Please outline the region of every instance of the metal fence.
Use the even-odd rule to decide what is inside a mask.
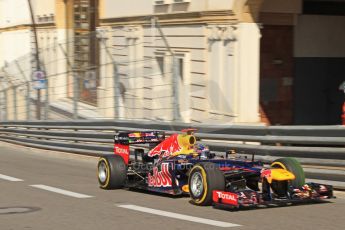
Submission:
[[[263,161],[269,162],[278,157],[295,157],[305,164],[333,166],[345,166],[345,126],[273,126],[269,127],[265,126],[246,126],[230,125],[226,126],[210,125],[193,125],[193,127],[198,129],[196,136],[203,143],[209,146],[211,150],[224,154],[227,150],[234,150],[244,156],[250,156],[250,154],[255,154]],[[190,125],[181,123],[147,122],[119,121],[56,121],[6,122],[0,122],[0,140],[22,145],[39,148],[64,151],[97,156],[104,154],[108,154],[113,152],[113,136],[116,131],[162,130],[169,134],[180,131],[182,129],[190,127]]]
[[[39,43],[40,65],[45,76],[45,84],[39,85],[39,81],[33,77],[36,67],[34,52],[26,55],[16,60],[6,63],[0,71],[0,121],[36,120],[97,119],[107,118],[116,119],[165,120],[179,120],[181,114],[189,111],[179,111],[184,101],[178,98],[184,93],[179,91],[179,87],[182,83],[183,60],[178,59],[170,49],[162,31],[155,25],[153,36],[149,37],[144,36],[143,40],[131,39],[132,33],[137,33],[120,26],[114,27],[109,30],[75,36],[69,41],[58,41],[55,33],[41,34],[42,39]],[[162,54],[136,54],[144,47],[155,47],[156,42],[161,42]],[[93,50],[89,47],[98,47]]]

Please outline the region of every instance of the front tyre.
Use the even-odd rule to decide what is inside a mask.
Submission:
[[[203,206],[207,206],[212,204],[212,196],[213,190],[219,190],[223,191],[225,187],[225,179],[223,173],[219,169],[219,168],[216,164],[209,162],[203,162],[195,165],[191,170],[189,176],[188,182],[190,194],[192,201],[195,205]]]
[[[127,176],[127,172],[126,165],[122,157],[118,155],[110,155],[108,156],[104,156],[99,159],[98,164],[98,181],[102,189],[118,189],[123,187],[126,181]]]

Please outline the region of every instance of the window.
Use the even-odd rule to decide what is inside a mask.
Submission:
[[[93,9],[98,5],[98,0],[74,0],[73,16],[70,20],[74,26],[73,30],[74,38],[73,61],[76,69],[80,69],[80,74],[79,72],[81,78],[87,78],[87,72],[91,67],[94,72],[96,77],[96,83],[98,83],[98,71],[95,67],[99,65],[98,47],[98,43],[96,39],[93,35],[96,29],[96,23],[98,19],[98,16]],[[97,93],[95,89],[86,87],[83,83],[82,85],[81,83],[79,92],[80,100],[89,103],[96,105],[97,101]]]
[[[154,5],[164,5],[172,3],[171,2],[171,0],[154,0]]]
[[[184,77],[184,62],[183,58],[178,58],[178,66],[180,79],[183,83]]]
[[[178,76],[176,76],[177,84],[178,90],[177,88],[178,95],[174,95],[178,98],[179,111],[181,118],[184,122],[190,122],[191,116],[191,112],[190,85],[190,54],[187,52],[177,52],[175,57],[175,64],[177,68],[176,71]]]
[[[162,56],[157,56],[156,58],[160,73],[163,75],[165,71],[164,64],[164,57]]]
[[[181,84],[188,84],[189,75],[190,69],[190,54],[188,53],[177,53],[175,57],[175,65],[177,65],[177,73],[179,76],[179,80]]]
[[[165,52],[155,52],[155,64],[154,62],[155,68],[155,72],[163,77],[165,77],[168,71],[170,73],[169,68],[167,65],[167,61],[166,54]]]
[[[187,3],[191,1],[192,0],[173,0],[174,3]]]

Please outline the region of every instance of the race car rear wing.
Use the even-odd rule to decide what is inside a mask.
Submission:
[[[121,156],[124,160],[127,165],[129,161],[130,149],[129,151],[129,146],[135,144],[158,144],[165,140],[165,134],[164,132],[156,131],[145,131],[143,132],[121,132],[117,133],[114,137],[114,153]]]

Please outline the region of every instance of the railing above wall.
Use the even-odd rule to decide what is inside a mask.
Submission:
[[[211,151],[224,152],[228,150],[234,150],[243,154],[254,154],[265,157],[285,157],[289,156],[303,159],[302,163],[308,164],[345,165],[345,126],[267,126],[255,125],[251,126],[235,125],[194,125],[179,123],[164,123],[141,121],[80,120],[82,121],[54,121],[0,122],[0,140],[13,143],[32,147],[77,153],[98,156],[111,153],[113,152],[113,136],[116,131],[164,130],[168,135],[191,127],[198,129],[196,136],[203,143],[209,146]]]

